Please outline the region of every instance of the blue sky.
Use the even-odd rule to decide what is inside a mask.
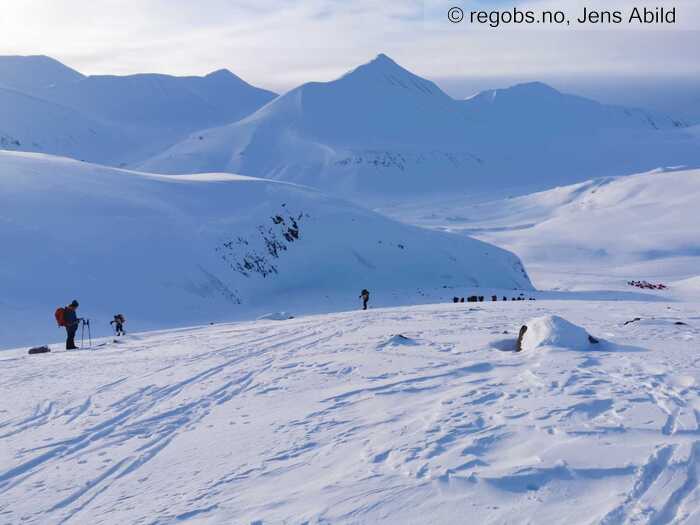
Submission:
[[[447,10],[454,4],[468,10],[512,7],[514,3],[506,0],[418,0],[396,1],[358,0],[199,0],[24,0],[4,4],[0,17],[0,54],[48,54],[87,74],[153,72],[180,74],[200,74],[226,67],[253,83],[281,92],[308,80],[329,80],[383,51],[417,74],[442,82],[452,94],[461,96],[492,83],[539,79],[570,83],[577,78],[700,78],[700,62],[696,56],[700,45],[700,3],[695,0],[657,0],[653,5],[675,5],[679,11],[679,24],[672,28],[579,30],[520,28],[482,29],[447,22]],[[628,0],[535,0],[518,4],[522,7],[563,9],[577,15],[582,5],[624,9],[633,4]]]

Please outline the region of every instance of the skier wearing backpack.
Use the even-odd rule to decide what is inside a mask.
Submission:
[[[116,314],[113,319],[110,323],[110,325],[114,325],[116,336],[122,336],[126,334],[126,333],[123,327],[126,321],[123,314]]]
[[[77,317],[76,311],[79,306],[78,300],[73,300],[67,307],[57,309],[55,315],[58,325],[65,327],[67,333],[66,348],[68,350],[77,349],[74,340],[81,319]]]
[[[369,297],[370,295],[368,290],[367,289],[363,289],[361,293],[360,297],[363,301],[363,310],[367,310],[368,306]]]

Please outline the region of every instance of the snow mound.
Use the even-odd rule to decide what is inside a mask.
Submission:
[[[593,342],[591,337],[585,329],[572,323],[565,319],[556,315],[548,315],[532,319],[526,323],[527,329],[522,336],[520,347],[522,351],[534,350],[548,346],[565,348],[575,350],[587,350]]]
[[[383,349],[387,347],[406,346],[415,346],[419,345],[418,341],[412,338],[405,336],[401,334],[396,334],[391,337],[386,341],[378,345],[378,349]]]
[[[294,318],[294,316],[286,312],[273,312],[261,316],[256,319],[259,320],[269,320],[278,321],[289,320]]]

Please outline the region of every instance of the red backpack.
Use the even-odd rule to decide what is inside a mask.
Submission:
[[[64,318],[65,308],[63,307],[59,307],[55,312],[55,318],[57,323],[59,327],[63,327],[65,326],[65,322]]]

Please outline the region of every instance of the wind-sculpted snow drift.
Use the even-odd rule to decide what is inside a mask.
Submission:
[[[516,255],[476,240],[405,225],[306,187],[227,174],[214,174],[174,177],[131,172],[35,154],[0,152],[0,243],[5,247],[0,268],[0,312],[5,321],[0,328],[0,344],[27,344],[48,333],[58,337],[51,320],[53,308],[77,296],[83,304],[85,315],[96,317],[104,327],[115,312],[125,312],[135,328],[171,326],[249,317],[286,309],[295,313],[356,308],[360,289],[369,288],[373,293],[373,304],[405,304],[418,300],[444,300],[456,288],[532,289],[529,279]]]

